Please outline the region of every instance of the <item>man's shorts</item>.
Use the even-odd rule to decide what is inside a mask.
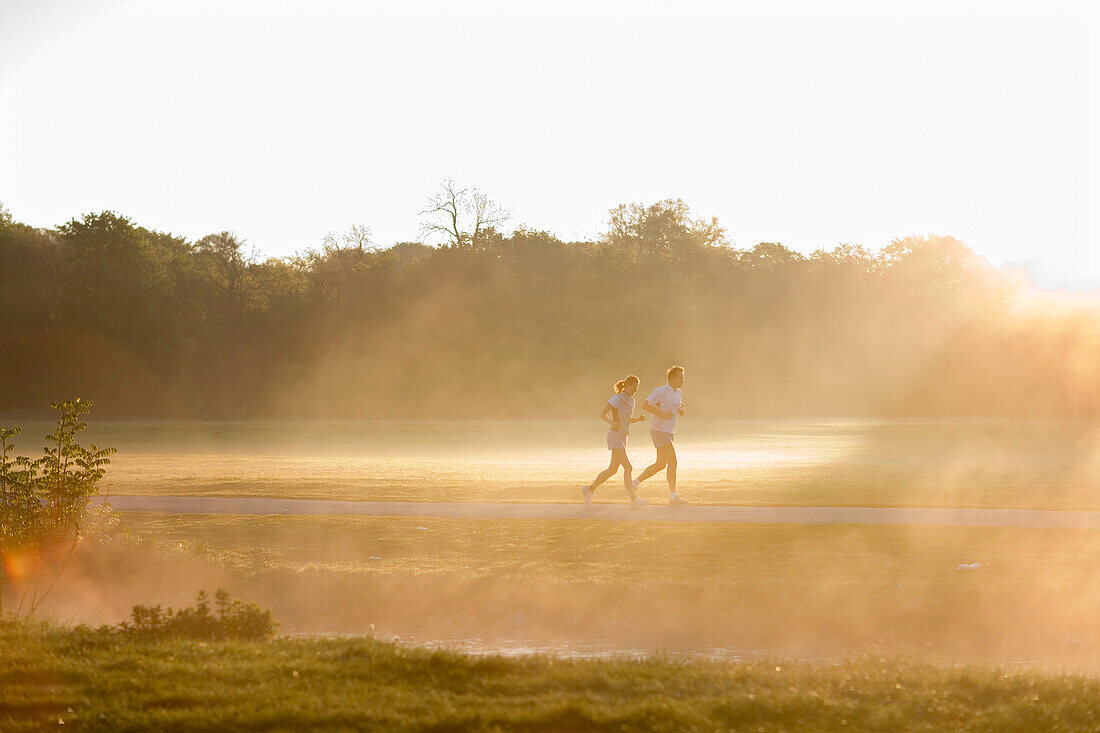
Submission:
[[[650,432],[653,444],[657,448],[669,446],[673,444],[673,433],[651,430]]]
[[[607,434],[607,445],[609,450],[620,449],[625,450],[628,436],[621,433],[616,430],[609,430]]]

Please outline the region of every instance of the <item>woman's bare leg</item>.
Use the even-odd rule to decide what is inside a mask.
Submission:
[[[632,478],[632,465],[626,455],[626,451],[622,450],[623,455],[620,459],[620,463],[624,469],[623,479],[625,488],[632,502],[636,497],[633,487]]]
[[[619,457],[616,454],[620,451],[616,448],[612,453],[609,467],[599,474],[589,487],[589,491],[594,491],[600,485],[608,479],[616,474],[620,465]]]

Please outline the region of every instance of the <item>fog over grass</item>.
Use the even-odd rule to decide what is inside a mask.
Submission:
[[[606,465],[605,426],[593,416],[589,421],[462,422],[428,421],[328,422],[275,421],[244,423],[157,422],[94,422],[87,432],[89,441],[117,447],[104,488],[117,495],[254,496],[375,500],[576,502],[578,487]],[[1048,420],[833,420],[811,421],[747,420],[692,420],[689,415],[678,424],[679,484],[685,495],[702,504],[973,507],[1037,509],[1100,509],[1100,436],[1092,422]],[[628,452],[636,468],[645,466],[655,457],[643,425],[631,439]],[[49,425],[29,421],[17,448],[29,452]],[[660,499],[668,494],[662,474],[643,484],[643,496]],[[622,484],[609,483],[598,492],[598,501],[623,502]]]
[[[671,651],[745,658],[773,652],[820,660],[877,650],[948,661],[1022,662],[1052,668],[1097,669],[1099,598],[1092,580],[1100,570],[1100,536],[1093,530],[843,526],[786,526],[300,516],[293,517],[124,514],[111,542],[91,533],[46,608],[60,620],[117,623],[135,603],[185,605],[199,588],[221,588],[270,608],[290,633],[371,633],[476,650],[545,649],[573,653]],[[578,487],[606,464],[602,423],[587,422],[99,422],[87,429],[88,440],[119,447],[106,482],[112,494],[260,496],[383,500],[580,502]],[[678,434],[681,493],[697,504],[924,506],[1097,510],[1097,437],[1093,423],[1049,420],[683,421]],[[668,490],[660,476],[642,485],[642,495],[661,501]],[[653,450],[638,439],[629,449],[636,466],[647,463]],[[24,453],[48,426],[31,422],[20,440]],[[610,484],[597,500],[625,503],[621,488]],[[17,604],[18,578],[9,575],[5,604]]]
[[[224,587],[235,595],[271,608],[286,634],[367,634],[479,651],[537,649],[580,654],[668,651],[746,659],[774,655],[824,661],[865,653],[906,654],[943,662],[1020,663],[1048,669],[1098,670],[1100,595],[1091,580],[1100,570],[1100,536],[1094,531],[924,527],[685,525],[637,522],[476,521],[408,518],[180,516],[135,513],[124,515],[118,540],[81,546],[66,582],[48,602],[48,612],[63,621],[97,623],[122,621],[134,603],[189,604],[198,588]]]

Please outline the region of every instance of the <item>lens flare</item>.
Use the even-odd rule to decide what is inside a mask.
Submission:
[[[17,553],[10,551],[5,551],[3,558],[3,565],[5,577],[13,589],[17,591],[22,587],[23,581],[29,577],[32,564],[32,558],[25,553]]]

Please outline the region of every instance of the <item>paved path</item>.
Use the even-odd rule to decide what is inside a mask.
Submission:
[[[314,515],[355,515],[495,519],[628,520],[686,522],[715,522],[757,524],[853,524],[1081,528],[1100,529],[1100,511],[1062,511],[999,509],[830,507],[694,506],[676,509],[654,504],[635,511],[624,505],[596,504],[589,508],[581,504],[528,503],[354,501],[226,497],[114,496],[107,501],[117,510],[175,513]]]

